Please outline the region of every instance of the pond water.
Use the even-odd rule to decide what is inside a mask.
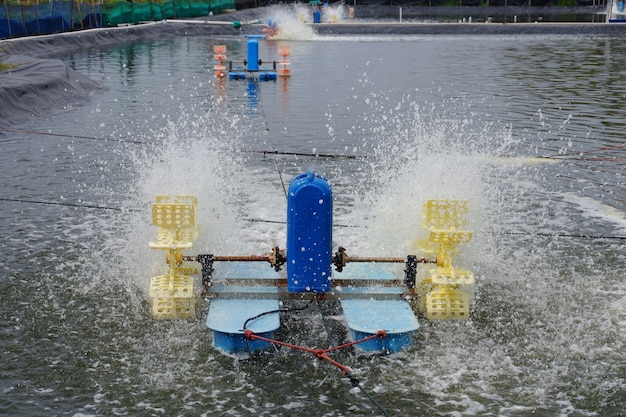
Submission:
[[[242,61],[246,55],[246,38],[180,38],[72,52],[61,59],[105,87],[84,106],[64,108],[48,116],[30,119],[19,131],[2,133],[2,211],[0,337],[0,415],[17,415],[362,416],[618,416],[626,414],[626,252],[624,115],[626,44],[621,38],[546,36],[369,36],[319,37],[303,30],[279,40],[260,42],[261,59],[276,60],[279,45],[290,44],[292,78],[258,83],[214,78],[213,44],[226,44],[228,59]],[[334,242],[357,256],[405,256],[421,228],[421,204],[430,198],[467,198],[474,237],[454,259],[477,276],[477,301],[469,321],[429,321],[423,319],[411,349],[394,355],[365,355],[349,349],[332,356],[352,369],[376,404],[327,363],[288,348],[249,359],[232,358],[213,350],[203,308],[195,321],[154,321],[147,300],[147,282],[162,266],[162,255],[147,248],[157,231],[150,225],[150,204],[158,193],[198,195],[201,235],[191,253],[262,254],[285,242],[286,183],[309,167],[330,179],[335,199]],[[328,346],[322,313],[338,341],[346,337],[339,312],[313,308],[286,318],[279,337],[312,347]],[[264,154],[259,151],[293,152],[301,155]]]

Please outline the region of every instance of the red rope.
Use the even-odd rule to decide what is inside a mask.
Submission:
[[[347,343],[343,345],[338,346],[331,348],[325,350],[325,352],[329,352],[353,346],[360,343],[379,337],[378,338],[384,339],[387,335],[386,331],[384,330],[378,330],[375,334],[359,340]]]
[[[346,376],[350,376],[351,371],[347,366],[343,365],[329,357],[327,353],[334,351],[353,346],[360,343],[376,338],[384,338],[388,335],[385,330],[379,330],[374,334],[365,338],[327,349],[313,349],[306,347],[288,343],[256,335],[252,330],[246,329],[244,332],[244,337],[249,340],[260,340],[279,345],[303,351],[314,354],[318,359],[327,361],[339,369]]]

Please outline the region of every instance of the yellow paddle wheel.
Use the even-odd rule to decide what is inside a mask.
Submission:
[[[186,265],[183,261],[182,250],[191,248],[192,242],[197,239],[199,230],[196,221],[196,212],[197,200],[195,196],[169,196],[159,195],[152,207],[152,224],[159,227],[158,240],[149,243],[149,248],[167,251],[166,260],[168,268],[165,274],[154,277],[150,279],[149,294],[152,304],[152,314],[154,318],[170,319],[175,318],[194,318],[197,296],[194,286],[194,279],[193,275],[198,273],[197,269]]]
[[[429,270],[418,284],[416,290],[420,296],[419,309],[430,319],[469,318],[470,306],[474,299],[475,289],[475,279],[471,271],[453,266],[453,258],[459,244],[469,242],[474,232],[462,229],[467,223],[467,200],[442,200],[434,199],[428,201],[423,205],[422,224],[429,234],[427,238],[418,240],[418,247],[422,252],[437,255],[437,267]]]

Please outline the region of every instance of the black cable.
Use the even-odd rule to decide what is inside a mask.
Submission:
[[[278,151],[256,150],[252,150],[248,152],[255,153],[261,153],[264,157],[269,154],[270,155],[300,156],[330,158],[358,159],[366,159],[368,156],[356,155],[328,154],[320,153],[291,152],[287,151]]]
[[[126,139],[120,139],[106,138],[87,136],[76,135],[55,133],[51,132],[46,132],[30,130],[24,130],[5,128],[0,128],[0,130],[5,131],[16,133],[24,133],[36,135],[52,136],[57,137],[63,137],[75,139],[82,139],[98,141],[141,144],[149,144],[152,142],[141,141]]]
[[[261,313],[255,316],[249,318],[245,320],[243,327],[243,331],[247,330],[247,326],[250,321],[253,321],[266,315],[278,313],[288,311],[285,309],[280,308],[278,309],[272,310]],[[252,351],[249,344],[248,338],[244,336],[244,341],[249,355],[252,356]]]
[[[318,299],[316,305],[317,303],[318,310],[322,318],[322,322],[324,326],[330,346],[334,346],[338,345],[335,342],[331,332],[325,315],[321,307],[320,301]]]
[[[274,163],[280,179],[281,184],[284,194],[285,198],[288,198],[287,191],[283,177],[277,162],[276,157],[274,159]]]
[[[289,309],[285,308],[280,308],[278,309],[266,311],[255,316],[248,318],[244,323],[242,331],[243,330],[247,330],[247,326],[250,321],[253,321],[267,315],[272,314],[290,311]]]
[[[117,139],[111,138],[89,136],[29,130],[5,128],[0,127],[0,131],[4,131],[16,133],[20,133],[77,139],[123,143],[144,144],[154,144],[158,142],[141,141],[122,138]],[[302,152],[283,151],[273,150],[247,150],[246,152],[263,154],[263,156],[270,155],[299,156],[321,158],[354,159],[366,159],[372,157],[365,155],[354,155]],[[614,150],[625,147],[623,145],[595,150],[552,155],[540,156],[535,158],[542,159],[568,161],[602,161],[607,158],[586,158],[579,155],[602,150]],[[610,157],[610,161],[624,158]],[[270,131],[269,130],[266,124],[266,131]]]
[[[286,221],[269,220],[259,219],[245,218],[241,220],[252,222],[267,223],[274,224],[286,224]],[[340,228],[355,228],[360,227],[362,226],[354,225],[350,225],[334,224],[333,227]]]
[[[36,204],[51,205],[73,207],[105,210],[122,211],[122,209],[118,207],[112,207],[93,205],[88,204],[70,203],[66,203],[47,201],[17,199],[0,197],[0,201],[6,201],[24,203]],[[127,211],[141,211],[138,209],[130,209]]]
[[[545,233],[515,232],[501,232],[501,234],[512,235],[536,236],[551,237],[564,237],[569,238],[592,239],[609,239],[626,240],[626,236],[610,236],[594,235],[572,234],[559,233],[555,234],[551,233]]]
[[[303,307],[295,308],[281,308],[264,312],[249,318],[245,320],[243,327],[243,331],[247,330],[247,326],[249,322],[270,314],[281,313],[281,312],[300,311],[304,310],[310,307],[314,300],[311,300],[308,304]],[[248,339],[244,337],[244,342],[245,340],[247,351],[248,349],[248,354],[253,355],[248,342]]]
[[[48,136],[99,141],[140,144],[157,144],[158,142],[141,141],[122,138],[118,139],[79,135],[68,134],[30,130],[13,129],[0,127],[0,131],[5,131],[15,133],[22,133],[26,134]],[[315,157],[324,158],[335,158],[358,159],[363,159],[367,158],[366,156],[330,154],[318,153],[295,152],[285,151],[280,151],[276,150],[272,151],[266,150],[247,150],[244,152],[259,153],[264,155],[275,155]]]
[[[72,203],[65,203],[49,201],[33,200],[19,199],[0,197],[0,201],[14,202],[34,204],[50,205],[71,207],[93,209],[119,211],[123,211],[123,209],[118,207],[103,206],[86,204]],[[581,234],[551,233],[510,232],[500,232],[501,234],[531,236],[557,237],[587,239],[605,239],[626,240],[626,236],[585,235]],[[286,221],[278,221],[258,219],[249,219],[242,219],[249,222],[255,222],[277,224],[286,224]],[[358,227],[360,226],[348,225],[343,225],[337,224],[333,227]],[[131,209],[125,209],[130,212],[138,212],[143,210],[130,208]]]
[[[386,417],[390,417],[386,410],[364,389],[357,378],[349,372],[344,375],[349,379],[352,386],[358,388],[373,405]],[[256,315],[245,320],[243,327],[244,332],[246,330],[249,322],[270,314],[293,311],[301,311],[307,309],[313,304],[314,300],[311,300],[308,304],[303,307],[295,308],[281,308],[264,312]],[[327,333],[331,345],[334,345],[330,330],[327,325],[326,320],[318,300],[317,303],[318,309],[322,317]],[[244,338],[248,352],[251,356],[252,353],[247,338]]]
[[[345,376],[349,379],[352,386],[359,388],[359,389],[385,417],[389,417],[389,415],[381,405],[361,386],[359,380],[350,373],[346,373]],[[335,342],[327,322],[326,316],[325,316],[320,303],[318,299],[317,304],[318,310],[322,318],[322,321],[326,331],[330,346],[336,346]]]
[[[351,374],[346,374],[346,376],[350,381],[352,386],[358,388],[374,405],[385,417],[390,417],[390,416],[386,411],[368,392],[360,385],[360,381],[355,377]]]

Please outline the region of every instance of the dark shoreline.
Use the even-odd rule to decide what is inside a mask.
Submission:
[[[14,68],[0,71],[0,127],[8,127],[23,123],[28,119],[52,111],[60,106],[85,103],[94,92],[102,88],[97,83],[65,66],[63,62],[54,58],[75,50],[92,48],[96,45],[102,47],[183,36],[234,36],[249,34],[262,34],[263,25],[249,25],[245,22],[267,18],[268,8],[259,8],[239,11],[233,13],[182,21],[167,21],[122,27],[96,29],[6,40],[0,41],[0,64],[9,65]],[[321,35],[547,35],[614,36],[626,34],[626,24],[606,23],[412,23],[383,22],[368,23],[357,20],[350,23],[315,25],[316,32]],[[476,12],[487,8],[454,8],[446,8],[446,12],[470,10]],[[235,20],[244,23],[237,29],[230,23]],[[514,12],[515,8],[510,8],[509,12]],[[363,10],[372,10],[366,6]],[[378,8],[388,6],[372,6]]]
[[[373,34],[463,35],[472,34],[503,34],[507,35],[526,34],[618,35],[626,33],[626,24],[597,22],[543,22],[521,23],[486,23],[475,20],[474,23],[456,23],[444,22],[438,23],[408,22],[409,17],[440,16],[514,16],[532,12],[541,15],[547,15],[555,13],[598,13],[599,8],[581,7],[573,8],[537,7],[533,8],[513,7],[430,7],[402,6],[403,14],[406,18],[401,24],[396,20],[399,6],[356,6],[355,21],[347,23],[327,24],[314,25],[318,34],[350,35]],[[267,18],[269,8],[244,9],[231,13],[179,21],[173,20],[137,25],[87,30],[4,40],[0,41],[0,57],[5,54],[47,57],[63,54],[72,49],[90,48],[94,45],[102,46],[168,37],[187,36],[234,36],[242,34],[262,34],[262,25],[246,25],[245,22]],[[238,29],[228,23],[239,20],[244,24]],[[378,21],[361,21],[370,18],[378,18]],[[388,21],[379,21],[385,17]]]

